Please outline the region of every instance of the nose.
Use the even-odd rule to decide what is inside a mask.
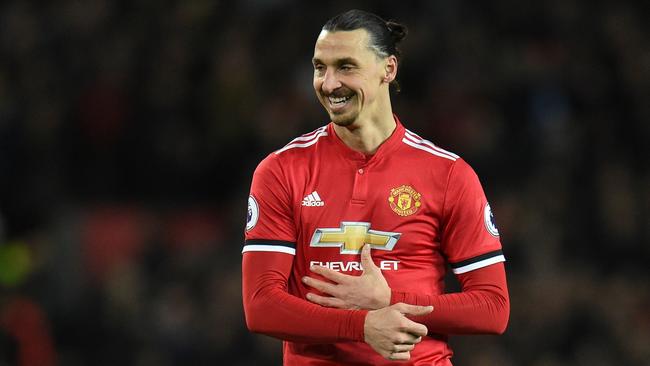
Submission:
[[[335,90],[342,86],[341,85],[341,84],[337,77],[335,72],[331,70],[327,70],[324,75],[323,78],[321,87],[322,91],[326,94],[330,94]]]

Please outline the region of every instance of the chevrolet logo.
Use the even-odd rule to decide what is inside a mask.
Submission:
[[[341,222],[340,228],[317,228],[312,237],[310,244],[311,247],[340,247],[340,254],[359,254],[364,244],[370,244],[372,249],[392,250],[400,237],[402,233],[387,232],[375,230],[370,230],[370,223],[362,222]]]

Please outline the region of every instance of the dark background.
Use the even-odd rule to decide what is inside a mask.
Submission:
[[[479,173],[499,226],[506,255],[512,307],[510,325],[505,336],[452,336],[456,365],[650,365],[650,158],[650,7],[647,2],[553,0],[549,1],[349,1],[336,3],[280,0],[213,1],[209,0],[151,1],[68,0],[53,2],[9,0],[0,4],[0,365],[280,365],[279,342],[249,334],[244,325],[240,291],[240,255],[250,177],[257,163],[268,153],[329,121],[313,95],[310,60],[320,27],[329,17],[355,6],[404,23],[410,28],[399,73],[403,93],[393,96],[393,108],[408,128],[465,158]]]

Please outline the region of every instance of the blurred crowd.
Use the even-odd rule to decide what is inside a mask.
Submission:
[[[393,109],[408,128],[463,157],[476,169],[493,208],[506,254],[512,310],[508,332],[502,336],[452,336],[456,365],[518,365],[551,366],[650,365],[650,72],[650,2],[554,0],[533,3],[517,1],[384,1],[304,2],[285,0],[216,1],[212,0],[152,1],[67,0],[52,2],[11,0],[0,3],[0,365],[281,365],[280,342],[247,332],[241,306],[240,267],[246,199],[252,172],[261,158],[294,138],[329,122],[313,94],[311,58],[315,39],[327,18],[350,8],[365,9],[406,24],[411,32],[403,44],[404,59],[398,75],[403,92],[393,96]]]

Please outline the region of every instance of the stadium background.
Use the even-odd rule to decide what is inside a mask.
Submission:
[[[650,365],[650,163],[650,34],[648,2],[554,0],[550,1],[376,1],[308,2],[281,0],[212,1],[208,0],[152,1],[67,0],[54,2],[8,0],[0,4],[0,365],[13,365],[24,354],[31,358],[20,364],[99,365],[280,365],[279,344],[269,338],[250,335],[244,327],[240,293],[240,252],[250,176],[258,161],[296,136],[328,122],[311,89],[311,54],[320,26],[332,15],[356,6],[408,24],[410,29],[399,74],[403,92],[394,97],[394,108],[408,127],[464,157],[478,172],[495,213],[507,255],[512,311],[509,329],[503,337],[453,337],[457,365]]]

